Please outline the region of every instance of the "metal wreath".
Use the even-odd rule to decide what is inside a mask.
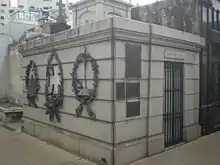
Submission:
[[[48,59],[48,64],[46,70],[46,78],[45,93],[45,97],[46,103],[44,104],[47,108],[46,115],[50,115],[49,116],[50,121],[54,121],[54,118],[56,118],[56,120],[59,124],[61,121],[60,110],[58,109],[62,108],[63,104],[64,92],[63,75],[63,70],[62,65],[57,53],[55,52],[54,51]],[[60,73],[61,85],[59,85],[59,87],[58,94],[53,94],[49,93],[49,89],[48,89],[50,85],[50,69],[53,68],[53,64],[51,64],[51,63],[54,57],[55,58],[59,67]],[[54,73],[54,70],[53,71]]]
[[[71,75],[72,75],[72,83],[73,91],[75,94],[76,99],[80,102],[80,104],[76,110],[76,116],[79,117],[81,116],[83,109],[84,105],[86,107],[88,114],[91,118],[96,119],[96,115],[95,114],[92,110],[90,106],[90,105],[96,98],[98,83],[98,78],[99,72],[98,65],[94,58],[88,53],[86,47],[84,51],[84,52],[79,54],[76,59]],[[85,70],[83,71],[86,72],[87,61],[91,63],[91,65],[93,73],[93,89],[87,89],[87,86],[83,87],[82,81],[78,79],[77,72],[80,63],[84,63]],[[86,83],[86,78],[85,76],[85,85]]]
[[[36,107],[38,107],[36,101],[38,98],[38,93],[40,89],[39,79],[38,72],[36,64],[33,60],[30,60],[30,61],[26,68],[25,83],[27,91],[27,95],[26,97],[28,101],[28,105],[31,106],[38,108]],[[30,78],[30,73],[31,74],[32,74],[31,76],[34,76]]]

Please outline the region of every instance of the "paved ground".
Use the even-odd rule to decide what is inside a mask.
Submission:
[[[70,153],[64,151],[46,143],[30,136],[20,132],[10,131],[6,128],[0,127],[0,164],[3,165],[95,165],[90,162],[82,159]],[[131,164],[132,165],[220,165],[220,132],[214,134],[209,136],[203,137],[191,143],[186,144],[174,149],[164,152],[161,154],[144,159]]]
[[[64,151],[46,143],[27,135],[20,132],[16,132],[10,131],[2,127],[0,127],[0,164],[3,165],[93,165],[93,164],[85,160],[79,158],[70,153]]]
[[[142,160],[134,163],[131,165],[220,165],[220,132],[204,137],[200,138],[200,139],[193,142],[165,152],[161,154],[148,158]]]

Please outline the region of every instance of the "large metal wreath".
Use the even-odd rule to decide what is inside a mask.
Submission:
[[[79,117],[81,116],[84,106],[86,107],[88,114],[91,118],[96,119],[96,115],[95,114],[92,110],[90,106],[90,105],[96,98],[97,89],[98,85],[98,78],[99,72],[98,65],[94,58],[88,53],[86,49],[85,50],[85,51],[77,56],[71,75],[72,75],[72,84],[73,90],[75,94],[76,99],[80,102],[80,104],[76,110],[76,116]],[[83,87],[82,81],[78,79],[77,73],[78,67],[79,69],[79,64],[84,63],[85,70],[83,71],[86,72],[87,61],[91,63],[91,65],[93,73],[93,89],[87,89],[87,86]],[[87,81],[86,79],[85,77],[85,81]]]
[[[33,60],[30,60],[30,61],[26,68],[25,83],[27,91],[27,96],[26,96],[28,101],[28,105],[31,106],[38,108],[36,107],[38,107],[36,101],[38,98],[38,92],[40,89],[39,79],[38,72],[36,64]],[[30,74],[32,74],[31,77],[30,79]]]
[[[44,104],[47,108],[46,115],[50,115],[49,116],[50,121],[54,121],[54,118],[56,118],[56,120],[59,124],[61,122],[60,111],[59,109],[63,106],[64,91],[63,76],[63,71],[61,62],[56,52],[53,52],[49,58],[48,59],[48,64],[46,70],[46,78],[45,95],[46,103]],[[55,58],[59,67],[60,73],[61,85],[59,85],[59,87],[58,94],[50,93],[49,94],[49,89],[48,89],[50,85],[50,69],[53,69],[53,65],[51,63],[53,59],[54,58]],[[54,70],[53,71],[54,73]]]

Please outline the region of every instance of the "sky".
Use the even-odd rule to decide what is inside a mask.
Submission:
[[[132,3],[132,4],[137,5],[137,3],[140,5],[150,4],[156,1],[157,0],[131,0]],[[11,0],[12,6],[16,6],[17,4],[17,0]],[[78,1],[80,0],[69,0],[69,2],[73,2],[73,3]],[[129,2],[130,0],[123,0]]]

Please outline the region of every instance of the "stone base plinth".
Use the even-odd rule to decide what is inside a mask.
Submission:
[[[195,124],[193,125],[192,125],[184,127],[184,140],[185,142],[189,142],[194,140],[200,137],[201,135],[201,126],[199,124]]]
[[[26,133],[45,141],[58,147],[73,153],[83,158],[85,158],[97,163],[100,163],[100,159],[105,158],[108,162],[110,165],[112,161],[112,145],[101,142],[85,137],[74,134],[61,129],[62,128],[57,128],[52,126],[28,119],[24,118],[23,119],[24,123],[23,130]]]
[[[162,134],[158,134],[160,135],[157,135],[149,137],[148,144],[148,155],[150,156],[160,153],[164,151],[164,135]]]

